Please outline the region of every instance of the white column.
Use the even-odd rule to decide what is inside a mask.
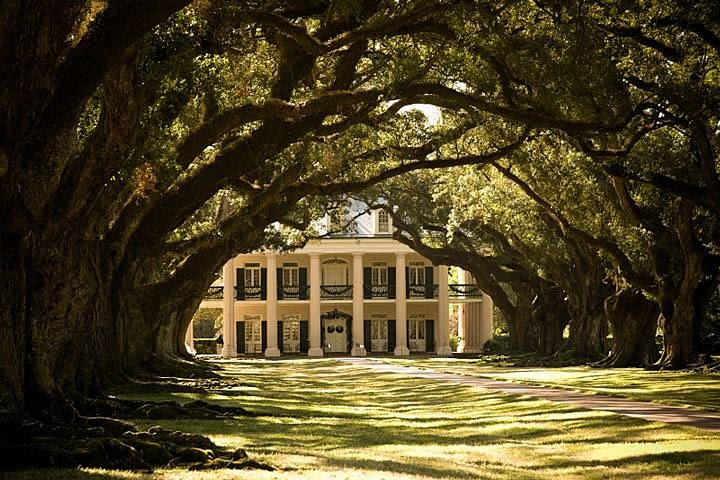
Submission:
[[[468,298],[462,305],[464,316],[462,324],[463,328],[463,340],[459,349],[463,353],[481,353],[483,349],[484,340],[481,339],[481,325],[483,314],[483,303],[476,301],[472,301]],[[468,284],[474,284],[475,280],[469,273],[461,270],[463,283]],[[492,307],[490,300],[490,309]]]
[[[464,304],[459,303],[461,304],[457,304],[458,308],[458,345],[457,350],[459,353],[463,353],[466,345],[465,339],[467,335],[466,317],[465,312],[465,308]]]
[[[396,347],[393,354],[401,356],[410,354],[407,344],[407,316],[406,293],[406,280],[405,267],[406,253],[396,253],[396,307],[395,311],[396,321]]]
[[[264,354],[267,357],[279,357],[281,353],[278,347],[277,340],[277,332],[278,326],[277,321],[278,299],[277,284],[277,255],[274,253],[268,253],[266,256],[267,280],[266,305],[267,337],[267,345]]]
[[[482,344],[479,338],[479,327],[482,315],[482,306],[481,302],[474,301],[466,304],[466,324],[467,328],[466,341],[464,352],[467,353],[480,353],[482,350]]]
[[[235,274],[233,259],[229,259],[223,268],[223,336],[224,344],[222,350],[222,356],[226,358],[237,356],[237,351],[235,339],[235,329],[234,306],[235,300],[234,296]],[[245,279],[239,279],[241,282]]]
[[[458,349],[458,353],[468,353],[470,329],[468,323],[468,311],[466,303],[458,303],[458,338],[459,336]],[[466,271],[460,267],[456,267],[457,271],[458,284],[461,285],[467,283]]]
[[[353,253],[353,313],[352,326],[353,346],[351,352],[351,356],[366,356],[367,352],[364,343],[364,316],[363,259],[363,253]]]
[[[310,307],[309,330],[309,335],[310,345],[308,353],[308,357],[323,357],[323,352],[320,331],[321,327],[320,316],[320,299],[321,293],[320,284],[321,280],[320,271],[320,259],[319,254],[310,254]]]
[[[492,339],[494,334],[493,313],[493,301],[491,297],[483,293],[481,308],[480,330],[478,335],[480,344],[480,346],[484,346],[485,342]]]
[[[457,266],[458,270],[458,276],[457,274],[458,280],[458,284],[461,285],[465,285],[470,283],[468,279],[469,276],[467,272],[463,269]]]
[[[445,264],[438,266],[438,334],[436,340],[436,355],[448,356],[452,353],[449,345],[449,307],[448,284],[448,268]]]

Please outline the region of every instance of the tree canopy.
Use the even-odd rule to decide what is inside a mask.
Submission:
[[[0,309],[0,407],[6,411],[75,416],[68,399],[96,394],[107,384],[157,362],[184,356],[184,332],[204,293],[229,257],[266,246],[288,248],[300,241],[312,220],[340,196],[365,191],[370,201],[383,195],[400,229],[397,237],[435,261],[466,267],[502,309],[517,347],[548,355],[566,352],[591,361],[604,358],[608,315],[615,342],[606,363],[684,367],[698,360],[708,305],[719,284],[718,223],[720,200],[718,125],[720,30],[714,2],[679,3],[653,2],[544,1],[342,0],[226,2],[219,0],[32,2],[9,0],[0,15]],[[432,124],[412,105],[430,104],[441,110],[441,121]],[[660,359],[652,341],[658,313],[665,343]],[[569,324],[571,344],[562,346],[562,330]],[[278,236],[277,223],[293,233],[289,239]]]

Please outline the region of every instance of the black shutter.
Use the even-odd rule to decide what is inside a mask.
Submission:
[[[283,299],[283,268],[278,268],[276,269],[277,273],[276,281],[277,285],[277,297],[279,300]]]
[[[388,351],[392,353],[396,347],[396,320],[388,320]]]
[[[352,352],[351,351],[353,345],[352,324],[353,319],[349,316],[346,320],[347,343],[346,353]]]
[[[410,294],[409,281],[409,267],[405,267],[405,288],[406,298],[410,298]]]
[[[363,274],[364,282],[363,280],[364,295],[364,299],[372,299],[372,267],[363,267]]]
[[[325,326],[323,321],[322,320],[322,315],[321,318],[320,322],[321,326],[321,347],[323,350],[324,352],[325,348]]]
[[[409,351],[409,338],[410,340],[409,333],[408,323],[406,319],[406,346],[408,349]]]
[[[426,333],[425,331],[426,347],[426,352],[432,352],[436,350],[435,348],[434,325],[434,320],[426,320],[425,325]]]
[[[263,355],[267,347],[267,321],[262,321],[261,326],[261,348]]]
[[[300,353],[308,353],[309,347],[309,320],[300,320]]]
[[[388,283],[388,299],[396,299],[396,267],[388,267],[387,271]]]
[[[371,320],[364,320],[363,323],[364,341],[364,345],[367,353],[372,351],[371,334]]]
[[[299,268],[299,300],[308,300],[307,277],[307,268]]]
[[[267,268],[261,268],[261,300],[266,300],[267,298]]]
[[[425,298],[431,299],[434,298],[434,286],[433,271],[433,267],[432,266],[428,267],[425,267]]]
[[[283,322],[278,320],[277,325],[277,344],[280,351],[280,352],[284,352],[283,339]]]
[[[245,321],[241,321],[236,323],[236,334],[237,354],[245,354]]]
[[[236,268],[236,290],[237,300],[245,300],[245,287],[244,283],[245,281],[244,272],[244,268]]]

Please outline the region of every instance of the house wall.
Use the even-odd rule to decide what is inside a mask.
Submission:
[[[447,266],[435,266],[428,260],[391,238],[376,239],[334,239],[312,242],[302,249],[289,254],[270,252],[241,255],[229,260],[223,271],[223,333],[225,341],[223,355],[227,357],[248,353],[242,350],[243,339],[237,339],[238,323],[245,322],[248,315],[260,316],[263,332],[262,354],[269,357],[282,355],[285,339],[291,339],[292,330],[282,322],[289,315],[298,315],[307,341],[307,353],[311,356],[321,356],[329,352],[349,353],[360,356],[367,354],[367,340],[382,333],[382,321],[388,321],[388,347],[395,355],[406,355],[414,351],[429,351],[442,355],[449,355],[449,307]],[[463,311],[465,333],[477,336],[472,344],[481,344],[483,338],[492,330],[491,309],[482,307],[490,300],[486,295],[481,302],[475,301],[476,306],[470,305],[471,298],[456,298],[451,301],[467,303]],[[236,278],[251,263],[259,264],[262,271],[262,289],[246,289],[245,278]],[[295,263],[302,272],[299,288],[294,290],[282,285],[282,269],[285,263]],[[368,276],[374,263],[383,262],[387,268],[387,285],[382,288],[367,288]],[[412,288],[414,295],[406,299],[408,284],[406,267],[421,266],[425,283]],[[326,275],[333,276],[326,267],[338,260],[346,261],[347,277],[338,274],[334,288],[322,280]],[[342,343],[341,329],[351,340],[345,349]],[[466,341],[464,346],[469,349],[472,345]],[[337,295],[343,298],[330,298],[329,295]],[[382,345],[382,338],[374,343]],[[305,293],[298,296],[299,289]]]

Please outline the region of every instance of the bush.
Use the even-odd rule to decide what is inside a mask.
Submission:
[[[489,354],[502,353],[503,349],[502,348],[502,344],[496,340],[491,339],[484,342],[483,350],[485,354]]]
[[[451,335],[449,340],[451,353],[452,352],[456,352],[460,339],[461,338],[456,335]]]
[[[215,338],[196,338],[194,341],[194,346],[196,350],[197,354],[217,354],[217,344]]]
[[[483,351],[487,354],[496,354],[506,352],[508,349],[509,343],[509,339],[507,335],[502,335],[486,341],[483,346]]]

